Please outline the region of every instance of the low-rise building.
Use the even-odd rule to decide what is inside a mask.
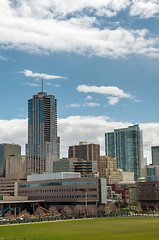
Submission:
[[[159,207],[159,177],[157,176],[149,176],[145,178],[145,182],[138,182],[136,183],[137,187],[137,201],[139,201],[143,209],[144,208],[154,208]]]
[[[28,176],[27,181],[23,181],[18,183],[18,196],[28,196],[28,200],[37,200],[35,201],[44,200],[49,205],[55,205],[59,210],[63,208],[64,205],[68,205],[71,207],[78,204],[85,206],[87,201],[87,205],[97,211],[97,207],[102,204],[106,204],[106,180],[104,179],[92,177],[86,178],[88,177],[80,177],[80,173],[74,173],[67,172],[69,173],[63,172],[65,173],[58,173],[44,174],[34,175]]]

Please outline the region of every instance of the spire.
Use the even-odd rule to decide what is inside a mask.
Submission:
[[[42,79],[42,93],[43,91],[43,77]]]

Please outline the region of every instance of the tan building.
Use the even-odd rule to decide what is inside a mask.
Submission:
[[[8,175],[8,176],[4,178],[0,178],[0,196],[17,196],[17,182],[23,180],[23,181],[26,180],[26,175],[24,174],[11,174],[13,175]]]
[[[9,156],[6,160],[6,178],[8,174],[9,175],[14,174],[20,174],[18,173],[25,174],[26,172],[26,156],[18,155],[12,155],[14,156]]]
[[[122,170],[118,169],[117,168],[117,162],[116,158],[115,158],[108,156],[100,156],[99,167],[99,177],[107,178],[106,179],[108,185],[109,185],[120,182],[121,180],[122,182],[123,177]]]
[[[100,156],[99,167],[99,176],[105,178],[106,178],[107,182],[108,185],[115,184],[121,182],[127,182],[134,181],[134,173],[132,172],[123,172],[123,170],[119,169],[117,169],[117,162],[116,158],[114,158],[110,156]]]
[[[14,155],[21,155],[21,146],[16,144],[12,144],[5,143],[1,144],[0,145],[0,177],[5,177],[6,171],[6,160],[9,156]]]

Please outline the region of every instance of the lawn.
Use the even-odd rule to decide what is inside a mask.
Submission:
[[[115,240],[150,240],[159,239],[159,218],[106,218],[102,219],[78,220],[70,221],[43,223],[39,223],[22,225],[0,226],[0,239],[15,240],[48,240],[52,239],[59,240],[81,240],[85,239],[90,240],[104,240],[102,239]]]

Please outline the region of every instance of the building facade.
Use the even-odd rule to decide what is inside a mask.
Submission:
[[[100,156],[100,145],[98,144],[92,144],[94,143],[89,144],[86,142],[79,142],[79,145],[69,146],[68,154],[68,158],[79,158],[84,160],[93,162],[97,162],[97,166],[98,165]],[[97,173],[97,170],[96,171]]]
[[[53,164],[53,172],[80,172],[82,177],[90,174],[93,174],[97,172],[97,162],[95,161],[88,161],[78,158],[63,158],[58,161],[54,161]]]
[[[101,177],[106,178],[107,184],[108,185],[114,184],[119,182],[123,180],[123,171],[119,169],[117,169],[117,162],[116,158],[114,158],[110,156],[100,156],[99,167],[99,177]]]
[[[151,149],[152,161],[152,165],[159,165],[159,146],[152,146]]]
[[[154,209],[159,207],[159,177],[155,176],[148,176],[150,177],[146,177],[145,182],[138,182],[136,183],[137,187],[137,201],[141,203],[142,208],[146,209],[150,208]]]
[[[106,155],[109,155],[116,158],[117,160],[117,168],[121,169],[125,172],[134,172],[134,177],[136,181],[141,175],[141,168],[143,156],[143,143],[142,132],[139,127],[138,125],[134,125],[127,128],[121,129],[116,129],[112,132],[105,133],[105,151]]]
[[[18,155],[14,155],[16,156],[11,156],[7,157],[6,162],[6,176],[14,174],[26,174],[26,156]]]
[[[27,196],[29,200],[34,200],[38,201],[40,200],[44,200],[51,205],[55,205],[58,209],[62,209],[66,205],[73,207],[78,204],[85,206],[87,200],[87,205],[93,207],[96,213],[98,206],[102,204],[106,204],[106,179],[100,179],[92,177],[89,178],[85,177],[80,177],[79,173],[54,173],[52,174],[47,174],[33,175],[28,177],[26,181],[19,182],[18,193],[19,196]]]
[[[57,101],[53,95],[48,95],[44,92],[41,92],[33,96],[33,98],[28,100],[28,143],[26,147],[26,168],[28,174],[34,173],[38,174],[46,172],[53,172],[53,161],[59,160],[59,139],[57,136]]]
[[[1,144],[0,145],[0,177],[5,177],[6,173],[6,161],[8,157],[12,155],[12,156],[15,155],[21,155],[21,146],[16,144],[12,144],[5,143]]]

